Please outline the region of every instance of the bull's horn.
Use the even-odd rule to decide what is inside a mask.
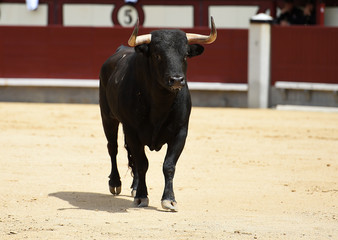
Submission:
[[[139,27],[139,19],[137,19],[137,23],[135,25],[133,32],[128,41],[128,45],[132,47],[133,47],[146,43],[150,43],[151,41],[151,34],[148,34],[137,36]]]
[[[190,33],[186,33],[186,36],[188,40],[189,45],[190,44],[210,44],[214,42],[216,40],[217,36],[217,32],[214,21],[213,17],[211,17],[211,31],[209,36],[205,35],[196,34]]]

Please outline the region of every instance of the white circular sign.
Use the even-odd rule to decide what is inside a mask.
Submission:
[[[138,18],[138,14],[137,10],[134,6],[130,5],[124,5],[118,10],[117,17],[118,21],[121,26],[128,27],[134,26],[136,23]]]

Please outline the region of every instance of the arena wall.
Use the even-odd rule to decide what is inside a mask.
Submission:
[[[189,60],[188,75],[194,104],[200,106],[214,106],[247,107],[248,71],[248,30],[250,17],[256,13],[265,12],[275,15],[281,1],[234,1],[222,0],[159,1],[145,0],[135,5],[125,5],[123,1],[100,0],[95,2],[88,0],[40,0],[39,9],[27,12],[24,0],[4,0],[0,4],[0,101],[30,101],[97,102],[96,86],[71,88],[67,90],[69,84],[54,86],[51,81],[78,80],[98,81],[98,76],[101,65],[115,50],[120,44],[125,44],[138,15],[142,26],[139,33],[146,33],[158,28],[180,28],[187,32],[195,32],[205,34],[209,33],[210,15],[214,16],[218,30],[217,42],[207,46],[203,55]],[[295,102],[305,105],[337,106],[338,63],[337,56],[338,28],[318,26],[293,26],[287,27],[271,26],[271,77],[270,106]],[[333,1],[327,0],[325,24],[329,26],[338,26],[336,17],[337,9]],[[62,91],[68,94],[78,89],[81,94],[62,95]],[[40,86],[31,83],[37,80],[47,83]],[[24,81],[20,86],[14,86],[15,80]],[[86,94],[95,96],[81,99]],[[311,84],[305,86],[298,82]],[[39,89],[45,93],[37,94]]]

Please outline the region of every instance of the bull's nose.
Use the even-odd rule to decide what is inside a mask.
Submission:
[[[171,77],[170,78],[169,83],[171,87],[175,88],[179,88],[183,86],[184,86],[185,82],[185,78],[182,76],[173,76]]]

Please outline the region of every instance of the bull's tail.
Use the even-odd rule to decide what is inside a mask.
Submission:
[[[131,174],[133,178],[133,180],[132,184],[130,188],[132,189],[132,196],[136,197],[136,191],[138,184],[138,174],[136,170],[135,162],[128,146],[127,142],[125,140],[125,147],[127,151],[128,157],[128,165],[131,170]]]
[[[132,176],[134,176],[135,163],[134,163],[132,155],[128,146],[127,142],[125,140],[125,144],[124,146],[127,151],[128,161],[128,165],[130,169],[131,167],[132,172]]]

